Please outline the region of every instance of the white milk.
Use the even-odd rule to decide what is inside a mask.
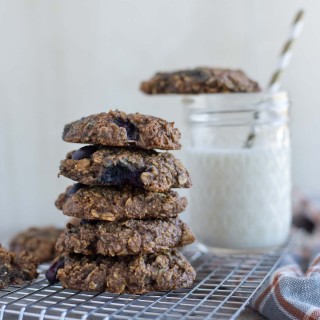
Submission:
[[[291,222],[291,211],[290,154],[288,146],[280,148],[260,148],[229,150],[201,150],[193,149],[188,152],[189,167],[193,183],[193,187],[190,193],[190,208],[192,229],[201,243],[210,247],[239,249],[244,248],[263,248],[282,244],[287,239]]]

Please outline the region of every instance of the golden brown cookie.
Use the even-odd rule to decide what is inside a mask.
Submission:
[[[258,83],[248,78],[244,72],[240,70],[236,70],[213,68],[202,67],[189,70],[185,70],[172,72],[160,72],[148,81],[142,82],[141,87],[142,91],[148,94],[190,94],[213,93],[257,92],[261,90]]]
[[[10,285],[20,285],[25,283],[30,282],[38,276],[37,270],[38,262],[34,255],[28,252],[24,251],[18,253],[14,253],[7,250],[0,246],[0,289],[4,289]]]
[[[65,192],[60,194],[55,204],[66,215],[83,219],[94,219],[108,221],[122,221],[130,219],[147,219],[151,218],[164,219],[176,217],[180,212],[184,211],[187,205],[187,199],[184,197],[180,197],[178,193],[172,190],[165,193],[147,191],[141,188],[131,186],[127,185],[123,187],[112,187],[86,186],[82,184],[74,184],[73,186],[69,186]]]
[[[152,253],[160,251],[168,250],[172,248],[185,246],[195,241],[194,236],[186,224],[178,218],[173,218],[166,220],[153,219],[147,220],[129,220],[122,222],[106,222],[95,220],[83,220],[81,224],[77,226],[68,224],[66,231],[59,237],[56,247],[58,252],[78,253],[87,255],[121,256],[128,255],[132,255],[144,253]]]
[[[192,185],[190,177],[188,172],[181,162],[168,152],[157,152],[152,150],[148,150],[133,148],[129,149],[116,147],[110,148],[90,145],[68,153],[66,159],[61,161],[60,170],[59,174],[86,185],[107,186],[122,186],[126,184],[144,188],[146,190],[157,192],[165,192],[172,188],[188,188]]]
[[[195,271],[191,265],[179,251],[174,249],[160,253],[118,257],[90,256],[74,255],[76,254],[64,256],[64,263],[59,261],[59,266],[53,266],[54,271],[57,272],[57,277],[61,282],[64,288],[85,291],[107,291],[117,293],[130,293],[139,294],[154,291],[165,291],[187,287],[191,286],[195,278]],[[49,281],[56,278],[50,275]]]
[[[56,255],[55,245],[58,238],[64,229],[53,227],[33,227],[19,233],[11,240],[10,245],[10,250],[15,251],[13,252],[27,251],[33,254],[37,259],[40,263],[45,262],[51,261]]]
[[[165,150],[180,149],[181,147],[179,140],[181,135],[178,129],[174,127],[174,123],[156,117],[137,113],[133,114],[128,114],[117,110],[104,113],[96,114],[85,117],[79,120],[66,125],[63,134],[63,139],[68,142],[124,147],[138,147],[148,149],[163,149]]]

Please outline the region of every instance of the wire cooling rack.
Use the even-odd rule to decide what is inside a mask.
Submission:
[[[284,251],[284,247],[262,254],[257,253],[248,255],[232,255],[222,254],[216,255],[198,252],[196,245],[183,251],[185,255],[195,268],[197,272],[197,277],[192,288],[163,292],[153,292],[142,295],[82,292],[63,289],[60,284],[49,286],[43,274],[49,265],[40,266],[40,277],[30,285],[22,286],[13,286],[0,291],[0,320],[15,319],[110,319],[234,319],[241,313],[252,296],[261,284],[277,266]]]

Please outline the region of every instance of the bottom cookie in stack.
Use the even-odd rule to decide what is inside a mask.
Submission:
[[[94,255],[86,256],[78,254],[67,254],[53,265],[47,273],[47,277],[49,281],[54,282],[54,277],[62,282],[63,287],[76,290],[91,291],[107,291],[117,293],[131,293],[140,294],[152,291],[164,291],[191,286],[195,278],[195,272],[193,268],[181,253],[175,249],[149,254],[143,254],[119,257],[110,257],[99,255]]]

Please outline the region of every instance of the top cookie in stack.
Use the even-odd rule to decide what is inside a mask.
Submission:
[[[60,174],[81,183],[71,186],[56,200],[56,205],[64,214],[84,219],[80,225],[68,225],[66,231],[57,241],[57,250],[61,253],[63,262],[54,265],[53,269],[58,267],[57,276],[65,288],[81,290],[141,293],[154,290],[168,290],[190,286],[196,276],[193,268],[176,248],[192,243],[194,237],[187,225],[176,217],[185,209],[187,201],[170,188],[191,187],[191,182],[189,173],[178,159],[168,152],[155,152],[154,148],[167,150],[180,148],[180,133],[173,124],[159,118],[138,114],[127,114],[117,110],[90,116],[66,125],[63,135],[64,141],[93,144],[68,153],[66,159],[61,162]]]
[[[178,129],[174,127],[174,123],[153,116],[138,114],[128,114],[117,110],[88,116],[66,125],[63,134],[63,139],[67,142],[92,144],[105,146],[130,147],[138,147],[146,149],[153,149],[174,150],[182,148],[179,142],[181,135]]]

